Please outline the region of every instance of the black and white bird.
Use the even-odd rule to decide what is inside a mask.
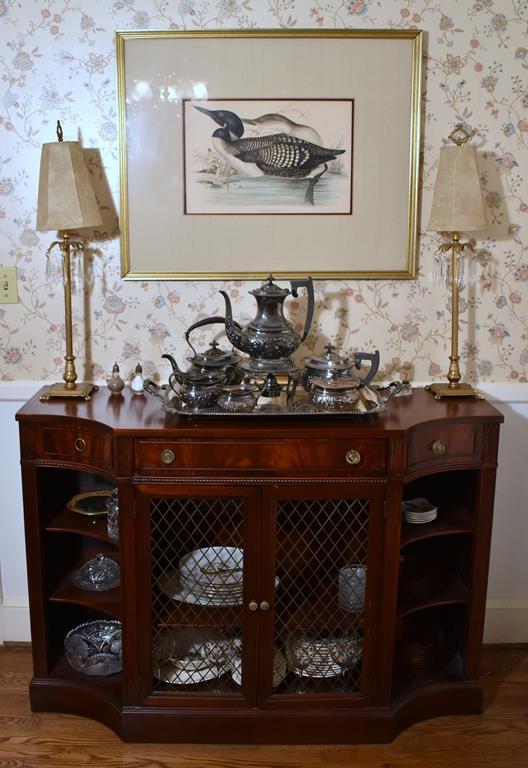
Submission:
[[[290,133],[276,133],[244,138],[244,123],[238,115],[228,110],[210,110],[194,105],[197,110],[209,116],[221,127],[212,134],[214,148],[238,174],[251,177],[270,176],[289,179],[310,178],[310,183],[304,200],[313,204],[313,187],[328,168],[327,164],[346,150],[325,148]],[[283,122],[283,116],[279,115],[262,116],[276,122],[278,117]],[[291,129],[298,124],[288,120]],[[324,170],[319,170],[322,165]]]

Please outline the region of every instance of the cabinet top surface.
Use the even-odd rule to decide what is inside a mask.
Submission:
[[[38,393],[17,412],[17,419],[22,422],[84,421],[98,424],[124,436],[143,432],[148,433],[173,434],[177,436],[246,436],[262,437],[268,434],[276,436],[279,429],[284,436],[297,437],[310,434],[345,436],[352,432],[368,436],[401,432],[423,423],[450,420],[496,422],[504,421],[502,414],[486,401],[476,401],[469,398],[455,398],[435,401],[430,393],[417,388],[411,397],[395,397],[389,401],[384,413],[362,416],[282,417],[278,418],[248,417],[181,417],[165,413],[159,401],[148,395],[133,395],[127,386],[122,396],[111,396],[106,388],[102,387],[95,393],[90,401],[58,399],[41,402]]]

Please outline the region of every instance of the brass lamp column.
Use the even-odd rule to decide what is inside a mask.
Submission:
[[[457,125],[449,136],[455,146],[441,147],[438,170],[434,191],[432,207],[428,229],[451,234],[451,241],[440,245],[440,252],[451,251],[451,268],[450,272],[452,307],[450,366],[447,375],[448,383],[436,383],[426,386],[427,390],[431,391],[436,399],[444,397],[469,396],[479,399],[484,399],[482,395],[469,384],[461,382],[458,346],[459,314],[459,266],[465,249],[473,250],[470,243],[460,241],[460,233],[486,229],[488,225],[485,212],[475,147],[466,143],[472,135],[461,125]]]
[[[90,399],[92,392],[98,388],[93,383],[78,383],[73,348],[71,270],[71,255],[82,251],[83,243],[70,239],[70,230],[102,225],[102,220],[83,155],[79,142],[64,142],[60,122],[57,122],[57,142],[42,145],[37,216],[37,231],[58,230],[61,240],[54,241],[48,249],[47,256],[56,245],[60,249],[62,258],[65,308],[65,338],[66,344],[65,367],[63,376],[64,382],[51,385],[41,396],[41,400],[47,400],[53,397],[68,397]]]

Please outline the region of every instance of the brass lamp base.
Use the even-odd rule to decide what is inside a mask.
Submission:
[[[435,383],[425,386],[425,389],[433,394],[435,400],[439,400],[443,397],[472,397],[479,400],[485,400],[484,396],[469,384],[465,383],[459,383],[455,385],[451,385],[448,383]]]
[[[40,397],[40,401],[46,401],[52,398],[58,397],[65,398],[81,398],[85,400],[90,400],[93,393],[98,390],[98,386],[91,383],[77,383],[72,386],[67,386],[64,382],[59,382],[51,385]]]

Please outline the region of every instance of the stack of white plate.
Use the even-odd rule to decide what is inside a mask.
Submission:
[[[282,652],[277,648],[274,649],[273,664],[273,676],[272,687],[275,688],[279,686],[285,679],[287,672],[286,660]],[[233,658],[231,666],[231,675],[234,682],[238,685],[242,685],[242,659],[240,655]]]
[[[218,546],[194,550],[180,559],[178,571],[167,572],[158,582],[161,590],[175,600],[192,604],[208,606],[226,606],[241,605],[243,598],[243,550],[239,548]]]
[[[437,517],[438,508],[434,506],[431,502],[424,498],[418,498],[402,502],[402,508],[403,518],[406,523],[417,524],[424,524],[434,521]]]
[[[180,559],[178,570],[165,573],[158,581],[159,588],[173,600],[201,606],[237,606],[243,603],[243,549],[225,546],[213,546],[192,551]],[[275,589],[279,584],[279,580],[276,576]]]
[[[287,639],[286,652],[289,669],[300,676],[314,678],[329,678],[342,674],[352,667],[361,659],[362,645],[361,637],[355,632],[349,632],[339,637],[331,637],[319,639],[291,636]]]

